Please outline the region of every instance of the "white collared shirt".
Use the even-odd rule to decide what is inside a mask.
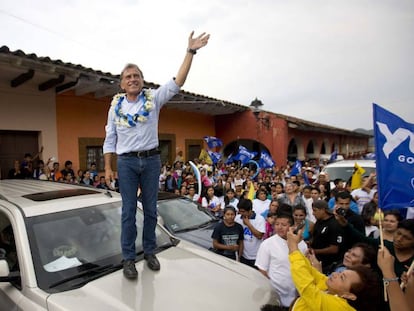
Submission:
[[[289,251],[286,240],[275,234],[262,242],[257,254],[255,265],[260,269],[267,272],[272,286],[276,291],[280,297],[281,303],[284,307],[289,307],[292,302],[297,296],[297,292],[291,276],[289,259],[288,257]],[[298,246],[300,251],[304,254],[307,250],[307,246],[305,242],[301,241]]]
[[[150,111],[146,122],[137,122],[136,126],[132,127],[127,127],[123,125],[116,124],[117,117],[113,106],[109,109],[107,123],[105,127],[106,135],[103,147],[103,153],[114,153],[121,154],[136,151],[145,151],[158,147],[158,124],[160,111],[163,105],[171,99],[174,95],[178,93],[180,89],[173,79],[169,81],[155,90],[151,89],[153,98],[152,102],[155,107]],[[137,102],[131,103],[124,98],[121,104],[122,110],[124,114],[128,113],[132,115],[138,112],[144,103],[141,97]]]

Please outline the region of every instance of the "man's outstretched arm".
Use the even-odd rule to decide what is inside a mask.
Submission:
[[[188,39],[188,45],[185,57],[182,64],[179,69],[175,80],[176,84],[180,87],[184,85],[186,79],[188,74],[191,67],[193,57],[198,49],[205,46],[208,42],[210,36],[209,34],[203,33],[197,37],[193,38],[194,31],[192,31]]]

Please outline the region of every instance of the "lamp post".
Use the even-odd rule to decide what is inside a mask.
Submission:
[[[269,129],[270,127],[270,120],[268,116],[262,117],[261,118],[260,114],[262,110],[262,106],[264,105],[257,97],[251,102],[250,106],[250,110],[251,109],[257,121],[261,122],[266,129]]]

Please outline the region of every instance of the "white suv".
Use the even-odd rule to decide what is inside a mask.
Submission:
[[[330,180],[333,181],[336,179],[341,179],[345,181],[348,181],[352,175],[354,171],[355,163],[356,163],[365,170],[364,176],[369,176],[373,172],[375,172],[376,168],[376,164],[375,160],[342,160],[344,161],[339,161],[326,165],[322,171],[328,174]]]
[[[0,229],[2,233],[0,243],[0,310],[149,310],[153,311],[178,310],[259,310],[264,303],[276,304],[277,300],[268,280],[256,270],[208,251],[188,242],[179,240],[169,234],[161,226],[157,226],[157,255],[162,267],[160,272],[152,272],[144,263],[142,249],[142,213],[138,208],[137,217],[137,229],[139,234],[136,242],[137,256],[136,265],[139,275],[138,280],[127,280],[122,273],[122,258],[120,246],[121,217],[121,196],[117,193],[98,189],[45,181],[21,180],[1,180],[0,185]]]

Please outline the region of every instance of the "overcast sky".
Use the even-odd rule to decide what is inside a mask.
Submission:
[[[129,62],[137,63],[141,68],[147,81],[162,84],[175,74],[184,57],[189,33],[193,30],[198,34],[205,31],[211,34],[210,43],[197,53],[184,90],[248,106],[256,96],[264,103],[263,109],[345,129],[373,128],[371,103],[375,102],[409,122],[414,122],[414,0],[404,0],[210,0],[206,1],[188,0],[87,0],[0,0],[0,45],[7,45],[12,51],[19,50],[116,74]]]

